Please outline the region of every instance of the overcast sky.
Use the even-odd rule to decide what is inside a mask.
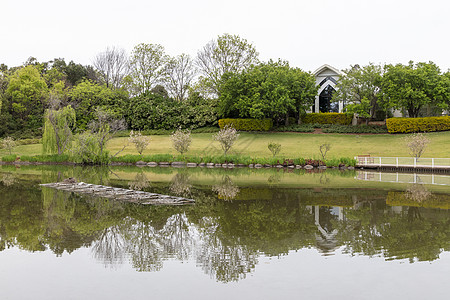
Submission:
[[[292,66],[308,71],[313,71],[324,64],[329,64],[339,69],[343,69],[355,64],[365,65],[369,63],[406,63],[410,60],[419,61],[433,61],[445,71],[450,68],[450,1],[446,0],[369,0],[229,0],[225,1],[203,0],[164,0],[160,1],[146,0],[78,0],[74,1],[52,0],[0,0],[0,63],[4,63],[10,67],[23,64],[31,55],[41,61],[46,61],[60,57],[86,65],[91,64],[95,55],[110,46],[119,46],[130,52],[138,43],[154,43],[164,45],[167,54],[174,56],[185,52],[193,56],[209,41],[224,33],[236,34],[254,44],[262,60],[282,58],[289,61]]]

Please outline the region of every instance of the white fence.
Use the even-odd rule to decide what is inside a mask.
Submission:
[[[355,179],[368,181],[387,182],[399,183],[424,184],[440,185],[445,186],[450,186],[450,176],[446,175],[425,174],[395,173],[378,172],[368,171],[358,171]]]
[[[384,157],[362,156],[355,157],[358,166],[362,166],[375,167],[377,166],[382,167],[411,167],[444,168],[450,168],[450,158],[419,158],[419,159],[412,157]]]

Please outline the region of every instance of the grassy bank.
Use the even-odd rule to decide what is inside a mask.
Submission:
[[[281,151],[278,156],[289,158],[320,158],[319,149],[320,144],[328,143],[332,146],[327,157],[352,157],[363,154],[369,154],[373,156],[409,156],[404,140],[405,135],[380,134],[376,135],[324,134],[290,133],[253,133],[241,132],[238,140],[233,147],[230,154],[259,158],[270,158],[271,154],[267,147],[268,142],[274,141],[282,145]],[[220,156],[222,152],[219,143],[212,140],[212,133],[198,133],[192,135],[192,144],[187,155],[192,156]],[[431,141],[422,157],[450,157],[450,131],[445,132],[427,133],[426,135]],[[151,135],[152,140],[148,148],[144,151],[143,155],[165,154],[177,155],[178,154],[172,147],[169,135]],[[12,152],[20,156],[26,155],[31,156],[41,154],[42,145],[38,144],[16,146]],[[125,137],[111,139],[107,147],[113,154],[120,150],[129,140]],[[131,144],[119,155],[138,154],[134,146]],[[0,156],[4,156],[9,153],[4,149],[0,149]]]

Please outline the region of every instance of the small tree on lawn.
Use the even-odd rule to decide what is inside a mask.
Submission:
[[[151,138],[147,136],[143,136],[140,131],[136,132],[135,133],[132,129],[130,133],[129,141],[134,144],[139,154],[142,155],[143,152],[148,146],[150,144]]]
[[[327,152],[331,149],[331,145],[326,143],[327,144],[323,144],[319,146],[319,150],[322,157],[322,160],[325,160],[326,158]]]
[[[281,144],[274,142],[269,142],[268,144],[268,148],[271,152],[274,158],[280,151],[281,149]]]
[[[213,139],[221,144],[221,146],[224,152],[225,157],[227,153],[231,148],[239,136],[235,128],[229,125],[225,125],[217,134],[213,135]]]
[[[14,139],[14,138],[8,136],[4,139],[3,139],[2,143],[2,147],[8,150],[10,155],[12,154],[12,150],[15,146],[16,148],[16,143]]]
[[[191,143],[192,141],[191,134],[190,130],[183,130],[179,127],[170,137],[172,141],[174,149],[180,153],[181,154],[182,154],[188,151]]]
[[[415,157],[416,160],[418,160],[425,150],[430,141],[426,136],[421,133],[416,133],[409,136],[405,137],[406,144],[410,151],[411,156]]]

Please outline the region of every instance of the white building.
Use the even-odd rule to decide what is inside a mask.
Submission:
[[[343,112],[343,101],[336,102],[332,102],[332,94],[335,93],[337,80],[339,79],[342,74],[342,72],[335,68],[329,65],[325,64],[312,73],[316,79],[316,85],[320,86],[318,93],[315,100],[315,104],[312,108],[310,112],[316,112],[314,113],[325,112]]]

